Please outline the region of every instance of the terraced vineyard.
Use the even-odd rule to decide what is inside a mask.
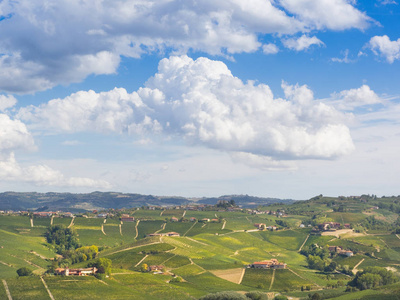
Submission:
[[[301,229],[297,226],[307,218],[302,215],[287,215],[283,218],[272,215],[252,215],[245,212],[173,210],[157,210],[141,209],[131,212],[137,219],[133,222],[122,222],[117,218],[80,218],[53,218],[53,225],[69,226],[77,232],[80,244],[101,246],[100,257],[110,258],[112,262],[112,276],[101,281],[93,277],[80,277],[44,276],[44,280],[55,299],[96,299],[100,298],[115,299],[194,299],[209,293],[223,291],[258,291],[266,293],[281,293],[299,298],[308,296],[310,292],[320,291],[320,294],[344,297],[344,286],[329,294],[327,288],[338,282],[347,282],[353,277],[339,272],[327,273],[307,268],[307,257],[299,253],[300,248],[315,244],[319,247],[337,246],[354,251],[355,255],[351,257],[337,255],[332,260],[339,266],[347,266],[351,270],[357,266],[357,271],[369,266],[381,266],[400,273],[400,236],[387,232],[376,234],[348,232],[339,236],[324,236],[311,234],[312,226]],[[23,267],[31,268],[39,276],[45,272],[55,254],[51,245],[46,244],[44,234],[51,222],[51,218],[33,218],[33,228],[29,216],[10,216],[0,215],[0,277],[6,281],[13,299],[45,299],[49,297],[43,283],[38,276],[34,276],[16,279],[16,269]],[[319,202],[313,206],[322,214],[317,218],[342,222],[364,222],[367,217],[364,212],[365,203],[358,206],[353,202],[350,212],[343,213],[326,211]],[[287,264],[288,269],[277,270],[245,268],[256,261],[269,260],[273,258]],[[284,220],[290,228],[279,226],[277,231],[259,231],[253,223],[262,223],[276,226],[279,220]],[[150,265],[162,265],[164,273],[160,275],[141,272],[143,264]],[[381,289],[354,293],[358,295],[384,295],[389,290]],[[147,237],[152,233],[163,233],[178,232],[180,237],[159,236]],[[3,283],[0,287],[0,299],[7,297]],[[171,216],[187,219],[182,222],[171,222]],[[203,218],[218,219],[218,222],[200,222]],[[73,266],[86,267],[86,261]],[[351,299],[352,294],[347,293],[343,299]],[[390,290],[400,290],[396,283]],[[183,280],[172,280],[177,275]]]

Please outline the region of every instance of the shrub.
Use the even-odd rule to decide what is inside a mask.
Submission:
[[[245,296],[253,300],[268,300],[268,298],[267,294],[261,292],[255,291],[251,292],[249,292],[245,294]]]
[[[206,295],[200,298],[199,300],[248,300],[248,298],[246,296],[239,294],[235,292],[227,291],[229,292],[220,292]]]
[[[26,267],[22,267],[20,268],[16,271],[19,277],[20,276],[28,276],[32,275],[32,270]]]

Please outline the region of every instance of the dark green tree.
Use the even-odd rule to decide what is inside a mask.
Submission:
[[[18,275],[18,276],[22,277],[20,276],[28,276],[32,275],[32,270],[26,267],[22,267],[20,268],[16,271]]]

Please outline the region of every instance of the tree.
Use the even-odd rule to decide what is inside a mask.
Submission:
[[[18,275],[18,276],[22,277],[20,276],[28,276],[32,275],[32,270],[26,267],[22,267],[20,268],[16,271]]]
[[[244,295],[239,294],[235,292],[227,291],[229,292],[220,292],[206,295],[200,298],[200,300],[248,300],[248,298]]]
[[[105,258],[98,258],[96,261],[89,264],[88,267],[95,267],[98,269],[98,273],[102,273],[108,275],[112,274],[111,273],[112,260]]]
[[[321,295],[317,293],[312,294],[314,295],[309,294],[309,298],[312,300],[318,300],[322,299]]]

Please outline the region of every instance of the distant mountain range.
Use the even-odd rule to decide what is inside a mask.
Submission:
[[[21,210],[56,211],[56,210],[76,212],[90,210],[99,210],[113,208],[117,209],[157,205],[163,206],[193,204],[193,203],[202,204],[215,204],[220,200],[234,200],[237,205],[244,207],[256,207],[260,205],[266,205],[274,203],[282,203],[289,204],[296,200],[288,199],[254,197],[245,195],[229,195],[213,198],[193,198],[145,195],[129,193],[109,192],[97,192],[76,194],[72,193],[57,193],[51,192],[47,193],[25,192],[5,192],[0,194],[0,210],[12,210],[16,211]]]

